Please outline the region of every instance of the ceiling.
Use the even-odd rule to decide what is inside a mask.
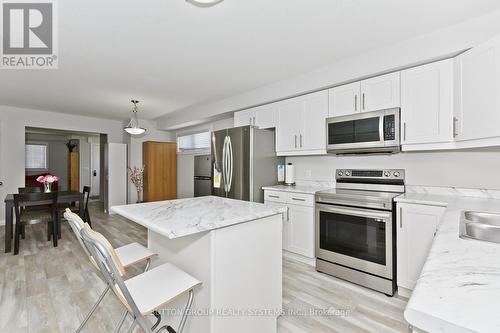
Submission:
[[[130,116],[132,98],[140,99],[139,117],[150,119],[193,105],[228,97],[334,63],[338,60],[397,42],[500,9],[500,0],[229,0],[210,8],[198,8],[182,0],[141,1],[137,0],[66,0],[58,2],[59,34],[59,70],[0,70],[0,104],[123,120]]]

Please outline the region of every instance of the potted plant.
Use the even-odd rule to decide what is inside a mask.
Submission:
[[[51,192],[51,187],[52,183],[59,181],[59,177],[49,174],[44,176],[39,176],[36,180],[44,185],[44,192],[47,193]]]
[[[144,173],[144,165],[140,168],[139,168],[135,166],[132,168],[128,167],[129,171],[129,178],[132,184],[136,187],[137,195],[137,203],[143,202],[141,200],[141,193],[143,189],[144,183],[143,179]]]
[[[74,151],[73,150],[77,147],[77,144],[71,140],[69,140],[66,144],[67,147],[70,153]]]

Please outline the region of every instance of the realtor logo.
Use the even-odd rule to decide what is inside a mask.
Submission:
[[[1,65],[2,68],[22,69],[53,69],[57,68],[57,48],[55,10],[55,3],[51,0],[30,1],[7,0],[1,1],[2,32]]]

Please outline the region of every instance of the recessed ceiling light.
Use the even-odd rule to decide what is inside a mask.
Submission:
[[[188,2],[196,6],[201,7],[210,7],[222,2],[224,0],[185,0]]]

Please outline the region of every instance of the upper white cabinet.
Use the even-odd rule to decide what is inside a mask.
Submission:
[[[330,117],[347,115],[356,113],[360,111],[360,103],[361,85],[359,81],[353,83],[335,87],[329,90],[329,115]]]
[[[276,131],[276,148],[278,156],[295,155],[326,154],[326,119],[328,115],[328,91],[321,91],[286,100],[279,104]]]
[[[272,128],[276,126],[276,122],[278,107],[278,103],[272,103],[261,106],[241,111],[235,112],[234,117],[234,126],[236,127],[250,125],[256,126],[263,129],[268,128]]]
[[[392,108],[400,106],[400,73],[396,72],[332,88],[329,91],[329,117],[340,116],[351,114],[358,112],[366,112]]]
[[[448,142],[453,141],[453,77],[454,63],[453,59],[449,59],[401,71],[401,102],[402,144],[418,144]]]
[[[459,77],[457,81],[457,86],[459,106],[457,110],[458,126],[457,141],[482,139],[500,137],[500,36],[480,45],[476,46],[458,57],[458,65]]]
[[[407,296],[406,292],[412,290],[415,286],[428,255],[433,240],[439,223],[445,211],[445,207],[432,206],[415,204],[398,203],[397,230],[397,283],[400,295]],[[402,287],[407,290],[401,290]]]
[[[392,108],[400,106],[400,72],[392,73],[375,77],[361,81],[361,112],[365,112]]]

